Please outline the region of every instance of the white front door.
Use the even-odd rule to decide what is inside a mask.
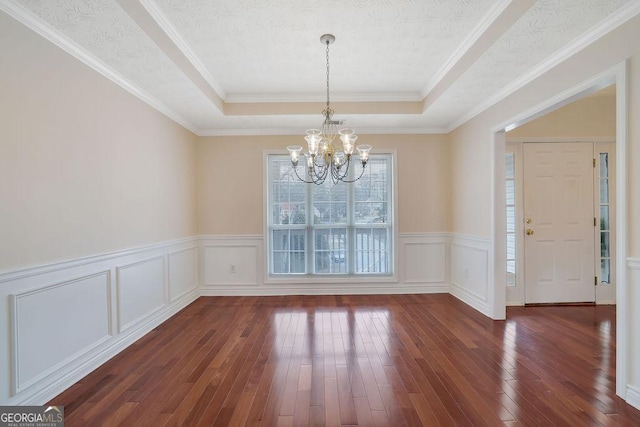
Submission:
[[[593,143],[525,143],[524,148],[524,209],[525,303],[595,302],[594,248]]]

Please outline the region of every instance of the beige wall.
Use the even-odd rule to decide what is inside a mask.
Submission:
[[[614,138],[616,133],[616,108],[615,85],[578,100],[521,126],[507,133],[507,139],[515,138],[558,137],[594,137],[598,138],[607,137]]]
[[[629,130],[629,181],[631,190],[640,186],[640,122],[633,118],[638,116],[640,97],[637,86],[640,82],[640,45],[629,41],[640,39],[640,17],[636,17],[537,79],[450,133],[447,137],[451,144],[453,180],[452,213],[452,232],[488,237],[491,231],[490,186],[492,171],[490,160],[492,145],[492,129],[514,117],[518,113],[526,111],[574,85],[610,68],[630,57],[631,90]],[[640,224],[631,220],[630,235],[632,255],[640,255]],[[630,218],[640,217],[640,197],[636,191],[630,191]]]
[[[627,173],[627,200],[629,205],[628,214],[629,231],[628,235],[629,247],[629,255],[635,257],[640,257],[640,145],[640,45],[635,44],[637,50],[631,59],[629,65],[629,88],[628,132]],[[640,22],[638,25],[638,35],[640,38]],[[638,384],[640,384],[640,373],[639,371]]]
[[[195,197],[195,136],[14,20],[0,12],[0,95],[0,271],[133,247],[196,234]]]
[[[264,211],[263,204],[264,150],[281,150],[286,154],[286,145],[304,143],[302,136],[240,136],[234,137],[214,137],[200,138],[198,144],[198,224],[200,234],[263,234]],[[449,216],[450,190],[449,179],[449,150],[444,135],[360,135],[361,142],[371,143],[375,149],[393,149],[397,150],[398,180],[398,232],[433,232],[448,231],[450,227]]]

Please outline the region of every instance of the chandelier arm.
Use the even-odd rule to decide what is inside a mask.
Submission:
[[[356,178],[352,180],[342,180],[342,182],[347,183],[352,183],[358,181],[363,175],[365,171],[366,165],[363,165],[362,168],[360,175]]]
[[[313,181],[308,181],[301,177],[300,176],[298,173],[297,168],[297,166],[294,166],[293,169],[297,178],[301,181],[305,183],[311,184],[312,183],[316,183]]]
[[[321,168],[325,167],[324,162],[324,160],[321,164],[317,159],[321,156],[316,155],[314,158],[314,166]]]
[[[326,179],[327,171],[328,167],[324,166],[317,165],[317,169],[316,167],[312,168],[312,170],[313,174],[312,178],[314,181],[314,183],[321,183]],[[313,177],[314,175],[315,177],[314,179]]]

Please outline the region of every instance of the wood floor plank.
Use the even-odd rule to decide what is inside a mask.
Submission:
[[[52,400],[51,405],[65,405],[66,425],[174,426],[178,425],[229,426],[336,426],[567,425],[640,425],[640,412],[615,396],[615,306],[507,308],[507,321],[493,321],[449,295],[388,295],[241,297],[202,297]]]

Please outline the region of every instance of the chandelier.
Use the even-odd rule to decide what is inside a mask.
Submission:
[[[334,111],[330,105],[330,89],[329,78],[330,74],[329,55],[329,45],[335,41],[335,36],[331,34],[321,35],[320,42],[326,46],[326,107],[322,112],[324,120],[320,129],[310,129],[306,131],[305,139],[307,143],[307,152],[303,153],[306,160],[306,171],[301,177],[298,171],[297,166],[303,148],[298,145],[287,146],[295,174],[299,180],[306,183],[321,184],[329,177],[334,184],[341,182],[349,183],[354,182],[361,178],[364,172],[372,146],[367,144],[354,146],[358,137],[353,129],[343,129],[337,132],[337,126],[340,122],[333,120]],[[360,174],[355,178],[350,178],[349,171],[353,157],[354,149],[357,150],[362,168]],[[340,148],[335,138],[339,135],[342,143]]]

